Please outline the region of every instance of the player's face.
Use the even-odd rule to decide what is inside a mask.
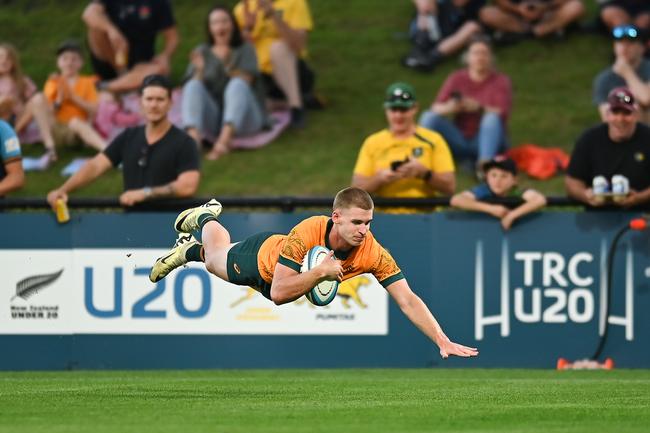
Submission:
[[[210,13],[209,18],[209,30],[214,40],[227,44],[229,43],[232,35],[233,25],[230,17],[226,11],[218,9]]]
[[[608,132],[611,139],[616,142],[627,140],[634,134],[638,117],[637,112],[618,109],[608,110],[607,114]]]
[[[486,177],[486,181],[492,192],[498,196],[503,196],[515,186],[516,182],[516,177],[511,173],[505,170],[498,168],[492,168],[487,172]]]
[[[153,123],[157,123],[165,119],[171,107],[171,99],[166,88],[155,86],[149,86],[144,89],[141,96],[141,101],[142,111],[147,122]]]
[[[386,108],[386,115],[388,122],[390,131],[395,134],[408,133],[414,124],[415,126],[415,118],[417,111],[417,105],[409,109],[403,108]]]
[[[338,209],[334,210],[332,218],[337,228],[339,234],[345,242],[352,246],[359,246],[364,240],[370,228],[370,224],[373,217],[373,210],[366,210],[354,207],[347,209]]]
[[[67,76],[72,76],[77,74],[80,70],[83,65],[83,61],[80,55],[73,51],[65,51],[58,56],[57,61],[57,65],[62,75]]]

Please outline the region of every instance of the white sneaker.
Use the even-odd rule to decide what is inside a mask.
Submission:
[[[186,257],[186,253],[190,247],[199,244],[199,243],[193,235],[185,233],[180,233],[172,249],[165,255],[157,259],[152,268],[149,277],[151,282],[158,282],[166,276],[173,270],[181,266],[185,265],[188,261]]]
[[[200,228],[198,222],[200,216],[206,213],[212,214],[216,218],[219,216],[222,210],[222,205],[215,199],[211,199],[210,201],[198,207],[187,209],[181,212],[176,219],[174,224],[174,228],[177,232],[184,233],[190,233]]]

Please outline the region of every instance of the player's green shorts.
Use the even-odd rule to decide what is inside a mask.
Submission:
[[[272,232],[263,232],[251,236],[233,246],[228,253],[227,260],[227,272],[229,281],[235,285],[249,286],[259,291],[266,298],[271,299],[270,294],[271,285],[262,278],[259,272],[257,259],[259,250],[264,241],[276,233]]]

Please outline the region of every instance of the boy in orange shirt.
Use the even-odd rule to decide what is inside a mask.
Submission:
[[[217,220],[221,212],[221,205],[214,199],[204,205],[181,212],[175,222],[175,229],[180,235],[174,248],[166,255],[157,260],[150,273],[150,281],[157,282],[174,269],[192,261],[204,262],[207,270],[223,280],[234,284],[252,286],[277,305],[294,301],[304,295],[320,282],[327,280],[343,281],[363,273],[371,273],[393,298],[410,321],[438,346],[443,359],[453,355],[465,357],[476,356],[479,350],[450,341],[426,305],[411,289],[395,261],[373,236],[369,229],[373,214],[374,204],[369,194],[360,188],[350,187],[339,192],[335,197],[331,217],[319,216],[307,218],[294,227],[287,236],[267,232],[254,235],[238,243],[231,243],[230,234]],[[318,245],[325,246],[330,250],[328,257],[317,266],[305,272],[299,272],[304,257],[311,248]],[[203,244],[199,243],[190,233],[201,229]]]
[[[91,123],[98,107],[98,99],[94,77],[78,74],[83,66],[83,53],[80,45],[73,41],[64,41],[57,50],[57,61],[58,73],[51,75],[44,87],[44,94],[51,106],[53,115],[51,120],[52,130],[56,143],[64,145],[71,145],[79,138],[86,144],[99,151],[103,150],[106,146],[106,142],[93,127]]]

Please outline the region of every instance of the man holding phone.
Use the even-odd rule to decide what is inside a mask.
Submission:
[[[384,106],[388,127],[367,137],[361,148],[354,170],[352,185],[379,197],[422,198],[431,197],[439,194],[450,195],[454,193],[456,184],[454,163],[446,141],[441,135],[417,125],[415,119],[419,108],[413,87],[406,83],[397,82],[387,87]],[[413,212],[413,209],[389,209],[394,212]]]

